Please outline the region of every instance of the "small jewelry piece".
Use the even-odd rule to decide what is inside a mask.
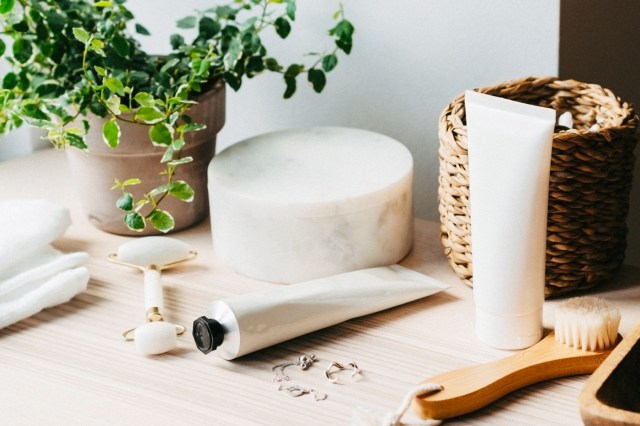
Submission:
[[[289,366],[297,365],[303,370],[305,370],[315,362],[318,360],[315,354],[309,355],[301,355],[297,361],[291,361],[283,362],[272,367],[272,370],[275,374],[273,381],[279,382],[283,381],[287,381],[291,380],[289,376],[284,373],[284,369]]]
[[[331,374],[341,370],[345,370],[349,369],[353,370],[352,377],[360,373],[360,369],[355,362],[348,363],[346,367],[337,362],[332,362],[327,368],[324,373],[326,378],[333,383],[337,383],[340,377],[331,377]]]
[[[293,397],[297,397],[301,396],[305,394],[313,394],[316,401],[319,401],[327,399],[328,395],[313,389],[309,388],[305,388],[301,386],[297,385],[292,385],[286,386],[280,385],[278,388],[279,391],[286,391],[289,396]]]

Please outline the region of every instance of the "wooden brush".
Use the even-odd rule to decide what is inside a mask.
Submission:
[[[494,362],[463,368],[431,377],[422,383],[433,383],[441,386],[441,390],[434,393],[419,395],[412,400],[412,408],[417,416],[430,419],[444,419],[463,415],[477,410],[518,389],[541,381],[568,376],[592,373],[605,359],[621,338],[617,333],[620,317],[619,311],[600,299],[589,297],[579,297],[566,300],[556,308],[554,330],[537,344],[514,355]]]

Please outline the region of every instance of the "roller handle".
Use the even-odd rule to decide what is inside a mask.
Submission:
[[[144,269],[144,289],[145,309],[148,315],[153,308],[157,308],[160,314],[164,311],[163,298],[163,292],[161,280],[161,274],[160,269],[152,265]]]
[[[536,345],[509,357],[489,363],[472,366],[444,373],[427,379],[422,383],[434,383],[442,386],[443,390],[429,394],[417,396],[412,402],[413,410],[417,416],[430,419],[445,419],[467,414],[479,409],[520,388],[549,379],[591,373],[603,362],[612,349],[594,352],[570,348],[555,341],[555,336],[553,332]]]

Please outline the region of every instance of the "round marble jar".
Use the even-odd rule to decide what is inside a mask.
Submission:
[[[223,262],[240,274],[261,280],[280,283],[294,283],[359,269],[394,264],[410,251],[413,235],[412,196],[413,164],[412,156],[405,146],[389,137],[368,131],[346,128],[323,127],[300,130],[288,130],[261,135],[234,144],[213,158],[208,169],[208,186],[214,250]]]

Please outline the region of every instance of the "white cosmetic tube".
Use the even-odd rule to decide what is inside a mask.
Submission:
[[[201,317],[194,322],[193,335],[199,349],[205,353],[216,350],[222,358],[230,360],[252,352],[347,320],[376,312],[428,296],[449,287],[434,279],[404,267],[394,265],[361,270],[281,287],[262,292],[240,295],[211,303],[209,317]]]
[[[542,336],[542,309],[544,301],[546,232],[549,177],[555,114],[554,110],[508,100],[467,90],[465,97],[469,161],[471,236],[474,295],[476,314],[476,334],[481,341],[493,347],[512,350],[526,348],[538,342]]]

